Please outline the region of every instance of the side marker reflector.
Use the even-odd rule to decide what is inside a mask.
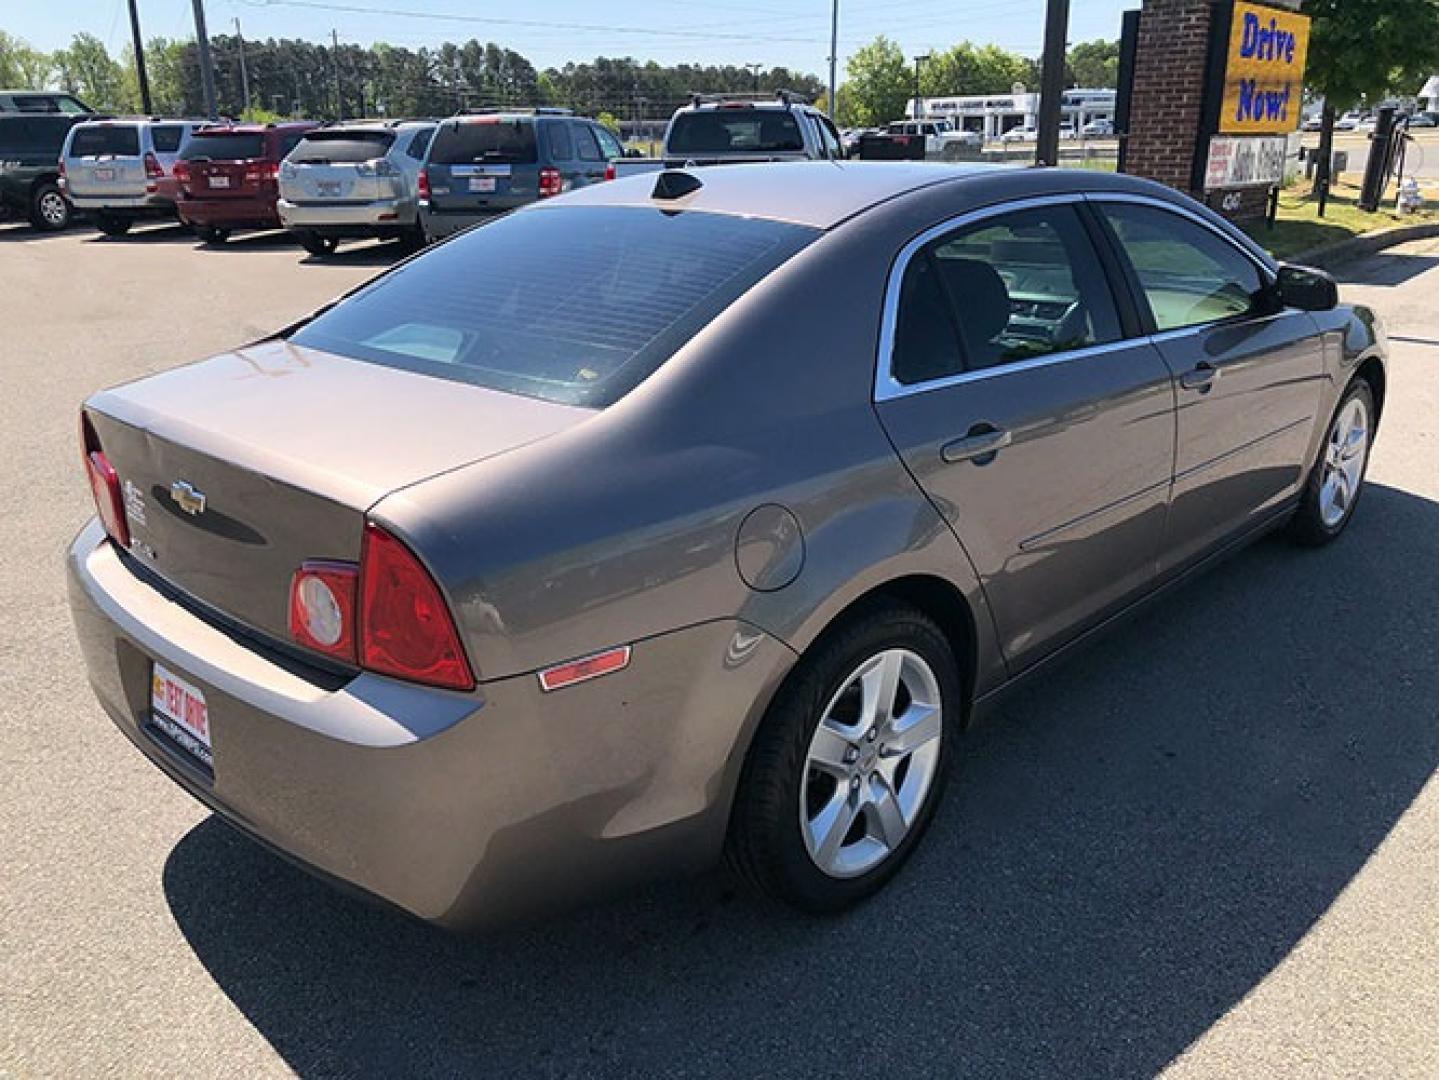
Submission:
[[[542,690],[548,692],[622,670],[629,665],[631,657],[631,647],[626,645],[547,669],[539,673],[539,679]]]

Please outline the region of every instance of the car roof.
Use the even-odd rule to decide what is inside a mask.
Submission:
[[[971,176],[990,175],[1014,167],[941,163],[808,161],[798,162],[730,164],[686,169],[704,185],[681,202],[684,209],[775,219],[820,228],[829,228],[876,204],[934,184],[959,181]],[[591,185],[565,196],[567,204],[656,206],[651,196],[658,173],[650,172],[599,185]]]
[[[676,200],[656,200],[652,196],[659,173],[649,172],[569,192],[556,201],[533,204],[532,210],[569,205],[633,206],[718,213],[765,218],[827,230],[881,204],[941,185],[954,185],[956,213],[965,211],[963,191],[971,191],[975,207],[1001,201],[1053,194],[1127,192],[1195,206],[1170,188],[1138,177],[1092,170],[1045,168],[1017,165],[922,162],[800,161],[716,165],[682,170],[701,180],[701,188]]]

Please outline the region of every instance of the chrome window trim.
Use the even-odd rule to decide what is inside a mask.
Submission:
[[[887,277],[872,399],[879,403],[933,390],[945,389],[971,382],[1013,374],[1128,349],[1145,342],[1152,345],[1207,331],[1230,320],[1221,320],[1131,337],[1080,349],[1059,352],[911,384],[901,384],[892,375],[893,348],[902,281],[915,252],[946,233],[1003,214],[1054,205],[1113,202],[1147,205],[1178,214],[1226,242],[1258,269],[1263,279],[1272,282],[1274,271],[1236,240],[1187,208],[1157,197],[1125,192],[1085,192],[1032,197],[994,204],[961,213],[923,231],[900,250]]]

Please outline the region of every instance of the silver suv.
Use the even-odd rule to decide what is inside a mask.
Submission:
[[[373,237],[398,239],[415,248],[423,242],[418,216],[418,179],[435,125],[427,121],[352,121],[311,130],[280,164],[278,213],[283,224],[312,256],[333,254],[341,239]]]
[[[174,218],[179,188],[172,169],[189,134],[204,121],[146,118],[94,120],[77,124],[70,130],[61,153],[62,177],[66,195],[75,207],[87,212],[98,229],[114,237],[126,233],[137,220],[148,218]]]

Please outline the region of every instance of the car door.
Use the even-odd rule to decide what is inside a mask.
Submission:
[[[575,125],[574,136],[575,148],[577,160],[573,166],[577,171],[575,187],[604,181],[608,163],[602,153],[592,125],[581,122]]]
[[[1079,196],[1063,196],[979,211],[921,235],[902,251],[890,278],[876,387],[876,411],[912,474],[950,524],[982,580],[1012,672],[1034,662],[1153,583],[1173,468],[1174,402],[1169,370],[1140,327],[1126,292],[1116,293],[1117,263],[1094,245],[1095,229]]]
[[[1300,490],[1325,376],[1323,342],[1318,324],[1309,313],[1275,306],[1270,271],[1217,227],[1179,209],[1161,203],[1096,197],[1094,201],[1131,274],[1144,312],[1155,332],[1153,340],[1173,373],[1177,406],[1176,474],[1160,572],[1182,567],[1231,535],[1257,522]]]

